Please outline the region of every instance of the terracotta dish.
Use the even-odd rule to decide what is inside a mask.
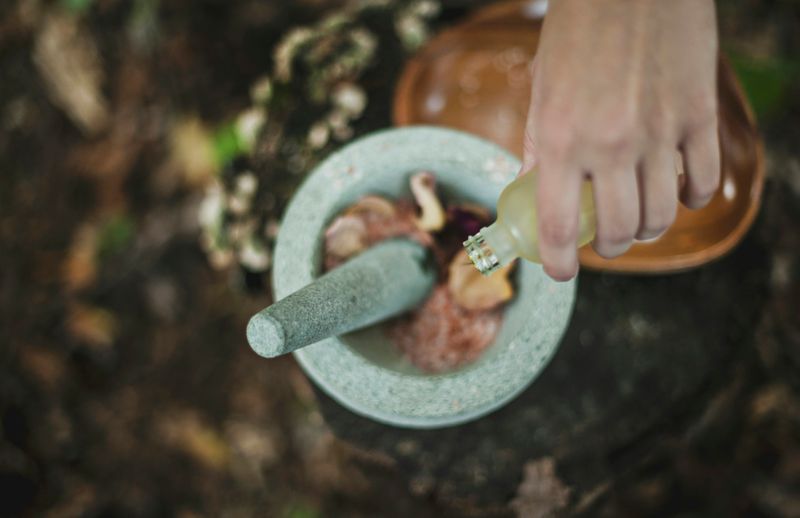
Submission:
[[[538,1],[526,2],[514,1],[492,5],[479,11],[466,21],[437,35],[408,63],[397,86],[394,101],[394,120],[397,125],[425,124],[445,126],[471,132],[496,143],[521,156],[523,128],[529,101],[530,78],[527,66],[536,52],[545,2]],[[612,260],[602,259],[588,245],[579,251],[581,264],[594,269],[622,272],[665,272],[682,270],[703,264],[721,256],[738,243],[752,223],[759,206],[764,176],[763,146],[757,133],[754,117],[731,68],[725,58],[719,57],[718,86],[720,118],[719,128],[722,160],[722,180],[718,191],[707,207],[693,212],[680,205],[676,222],[665,234],[653,241],[636,243],[626,254]]]

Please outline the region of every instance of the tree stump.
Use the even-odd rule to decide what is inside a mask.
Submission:
[[[353,414],[317,390],[322,413],[335,435],[361,449],[392,458],[414,493],[431,496],[449,508],[495,514],[510,514],[512,506],[523,515],[527,504],[545,512],[565,508],[568,497],[571,512],[589,509],[606,490],[652,455],[668,430],[681,432],[703,411],[716,387],[723,386],[731,374],[737,356],[752,354],[757,320],[764,303],[769,258],[752,233],[733,253],[717,262],[690,272],[659,276],[630,276],[582,272],[578,282],[577,304],[569,328],[554,359],[538,379],[514,401],[495,413],[461,426],[435,430],[413,430],[390,427]],[[525,472],[527,485],[520,486]],[[537,487],[546,494],[536,495]]]

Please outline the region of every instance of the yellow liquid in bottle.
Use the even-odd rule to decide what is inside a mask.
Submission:
[[[490,226],[482,229],[479,233],[465,241],[464,245],[475,266],[483,273],[487,275],[518,257],[541,264],[539,249],[538,220],[535,204],[537,185],[535,169],[509,183],[500,195],[497,206],[497,220]],[[582,186],[579,219],[578,247],[583,246],[595,237],[595,220],[591,184],[588,180]]]

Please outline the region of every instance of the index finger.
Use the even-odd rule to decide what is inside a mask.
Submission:
[[[574,277],[578,272],[577,243],[579,224],[579,210],[582,176],[581,171],[562,161],[551,162],[541,161],[538,182],[536,205],[537,209],[540,254],[545,272],[556,281],[566,281]]]

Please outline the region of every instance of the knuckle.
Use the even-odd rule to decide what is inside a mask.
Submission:
[[[599,228],[597,234],[597,239],[600,244],[616,248],[632,241],[635,233],[635,228],[631,228],[631,225],[624,223],[611,225],[606,228]]]
[[[659,210],[646,213],[641,227],[641,233],[649,235],[656,235],[661,233],[671,226],[675,219],[676,215],[676,209],[674,206],[670,208],[664,208]]]
[[[557,157],[561,157],[567,154],[571,148],[574,140],[574,133],[569,125],[561,121],[556,123],[548,124],[545,118],[544,126],[548,129],[540,133],[540,147],[543,153]]]
[[[634,151],[637,141],[635,128],[632,122],[625,120],[618,120],[605,127],[594,130],[591,139],[595,148],[602,152],[614,154],[616,156],[625,156],[630,154]]]
[[[540,231],[542,240],[548,244],[561,247],[569,245],[576,240],[577,233],[577,226],[571,222],[566,221],[564,218],[552,217],[543,217],[541,221]]]
[[[675,138],[676,129],[675,118],[671,111],[661,107],[653,110],[648,117],[646,124],[647,133],[653,140],[664,140]]]
[[[688,133],[692,133],[699,132],[716,128],[718,119],[716,99],[712,96],[703,96],[703,98],[692,103],[693,109],[689,111],[687,122]]]

